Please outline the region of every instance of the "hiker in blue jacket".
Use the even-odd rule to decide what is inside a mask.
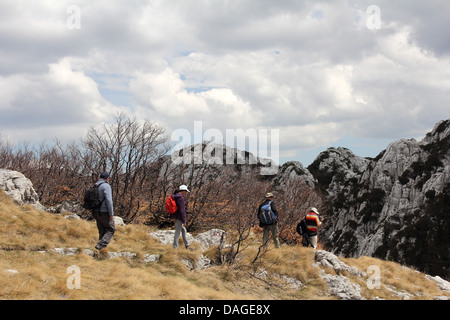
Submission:
[[[177,207],[177,211],[173,215],[175,222],[175,234],[174,236],[173,247],[178,250],[179,238],[181,233],[183,241],[187,250],[189,248],[189,244],[187,240],[186,221],[186,216],[185,197],[189,191],[187,185],[181,185],[178,189],[172,196],[176,203]]]
[[[100,178],[97,182],[99,195],[99,200],[101,201],[101,205],[99,209],[92,212],[93,216],[96,221],[99,234],[99,240],[95,248],[100,250],[107,247],[113,236],[115,232],[114,211],[111,186],[109,184],[109,175],[106,171],[100,174]]]
[[[264,202],[260,204],[257,211],[257,215],[259,219],[259,226],[263,228],[263,246],[267,246],[269,239],[269,232],[271,233],[276,248],[280,248],[280,245],[278,233],[279,233],[278,228],[278,212],[274,203],[273,200],[274,195],[271,193],[266,193]],[[274,215],[273,221],[266,221],[260,217],[264,206],[269,204],[270,202],[269,208]]]

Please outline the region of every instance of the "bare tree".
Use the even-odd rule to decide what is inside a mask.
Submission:
[[[254,229],[255,224],[258,224],[257,213],[257,209],[264,196],[270,189],[270,183],[259,179],[257,170],[253,170],[242,174],[240,178],[235,180],[225,197],[234,197],[233,207],[229,210],[229,214],[226,218],[232,234],[231,244],[231,248],[228,254],[228,263],[234,263],[239,255],[251,244],[246,242]],[[257,261],[264,246],[261,241],[258,252],[251,264]]]
[[[321,196],[318,191],[314,190],[300,179],[292,179],[287,181],[282,190],[277,193],[277,207],[280,212],[279,227],[280,240],[286,243],[290,244],[298,242],[299,238],[296,232],[296,225],[305,215],[309,207],[317,207],[320,211],[323,206],[323,201]]]
[[[180,184],[188,184],[192,191],[187,198],[188,227],[190,231],[216,227],[231,230],[233,247],[230,260],[236,260],[251,232],[256,220],[256,208],[265,192],[275,191],[277,206],[280,212],[279,228],[280,239],[286,243],[296,243],[295,226],[311,205],[322,209],[322,197],[302,181],[289,179],[279,190],[271,190],[271,179],[259,176],[258,165],[230,163],[226,157],[238,157],[227,150],[208,144],[207,142],[178,151],[183,160],[175,163],[167,153],[170,147],[164,129],[148,120],[139,121],[122,113],[116,115],[113,123],[101,125],[88,131],[87,135],[77,143],[63,144],[57,140],[51,143],[42,143],[34,149],[27,144],[15,145],[9,140],[0,136],[0,166],[6,168],[20,171],[30,178],[44,203],[53,204],[67,198],[82,200],[83,191],[98,178],[99,172],[110,171],[114,201],[117,213],[129,221],[135,220],[161,225],[172,223],[164,211],[164,201]],[[222,164],[210,163],[210,157],[219,159],[222,155]],[[185,161],[184,157],[188,157],[191,161]]]
[[[91,172],[97,174],[103,171],[108,171],[111,177],[110,181],[113,192],[113,198],[118,214],[130,221],[138,212],[143,200],[148,200],[149,194],[148,185],[149,179],[157,179],[158,175],[155,171],[153,164],[162,158],[168,151],[167,139],[164,128],[148,120],[139,121],[135,118],[130,118],[123,113],[119,113],[115,118],[115,122],[111,124],[105,124],[97,128],[91,128],[88,132],[86,138],[81,141],[84,148],[81,157]]]

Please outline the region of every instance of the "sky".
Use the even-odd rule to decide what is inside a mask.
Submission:
[[[358,156],[374,157],[392,142],[402,138],[421,139],[438,121],[450,118],[450,2],[446,0],[369,0],[306,1],[292,0],[93,0],[0,0],[0,135],[19,142],[38,143],[51,140],[69,141],[82,139],[89,128],[114,121],[114,116],[121,112],[138,119],[148,119],[163,126],[174,145],[185,142],[178,133],[186,132],[194,143],[213,134],[215,142],[221,136],[229,146],[236,146],[236,139],[225,139],[227,132],[256,132],[259,143],[269,140],[267,154],[276,157],[280,163],[295,159],[307,167],[321,151],[333,146],[350,148]]]

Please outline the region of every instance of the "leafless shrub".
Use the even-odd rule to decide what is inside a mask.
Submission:
[[[131,220],[136,216],[143,202],[148,201],[150,193],[148,186],[150,181],[158,179],[159,169],[156,165],[169,149],[164,128],[148,120],[141,122],[134,118],[130,118],[122,113],[115,116],[115,123],[103,125],[99,128],[91,128],[86,137],[82,140],[83,152],[81,156],[84,163],[92,173],[96,174],[107,170],[110,174],[110,183],[112,187],[114,201],[117,212],[126,219]]]

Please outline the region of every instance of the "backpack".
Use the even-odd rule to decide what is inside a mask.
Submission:
[[[275,221],[276,218],[271,208],[271,201],[268,202],[268,203],[262,206],[261,207],[259,215],[259,218],[261,225],[272,225]]]
[[[305,235],[307,230],[306,222],[305,219],[302,219],[297,225],[296,230],[299,235]]]
[[[169,215],[173,215],[178,209],[175,199],[171,196],[170,196],[166,199],[165,206],[165,210]]]
[[[105,199],[102,201],[99,200],[99,186],[106,182],[103,182],[99,184],[95,184],[84,192],[84,201],[83,208],[90,210],[94,210],[99,209]]]

